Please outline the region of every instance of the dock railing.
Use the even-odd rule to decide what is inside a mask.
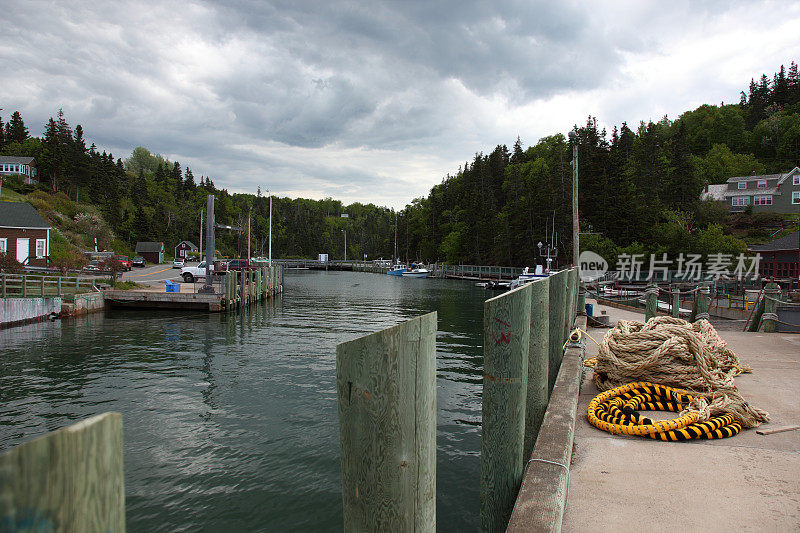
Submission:
[[[7,298],[63,297],[93,291],[97,279],[88,277],[26,274],[12,274],[2,273],[0,277],[0,297]]]

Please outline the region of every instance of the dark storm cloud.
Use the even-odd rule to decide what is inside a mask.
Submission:
[[[631,55],[663,54],[668,48],[657,39],[681,40],[686,20],[719,21],[731,7],[725,2],[706,7],[678,1],[665,8],[660,3],[610,4],[590,10],[584,2],[521,1],[475,2],[455,1],[208,1],[58,2],[11,0],[3,3],[4,35],[0,45],[0,70],[15,73],[0,84],[0,104],[5,115],[19,108],[34,135],[63,107],[70,125],[82,124],[90,141],[122,158],[139,145],[191,166],[196,176],[209,175],[221,186],[253,192],[259,184],[321,196],[345,192],[353,199],[380,198],[397,206],[422,193],[477,151],[491,150],[496,143],[509,143],[520,130],[545,134],[517,118],[521,109],[540,122],[565,113],[575,97],[631,83],[625,65]],[[567,99],[556,112],[535,107],[551,98]],[[556,128],[565,132],[578,117],[559,116]]]

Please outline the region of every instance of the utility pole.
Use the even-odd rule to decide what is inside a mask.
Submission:
[[[205,276],[207,285],[200,290],[213,293],[213,274],[210,267],[213,263],[215,252],[215,237],[214,196],[209,194],[207,197],[206,218],[206,271]]]
[[[201,208],[200,226],[199,231],[200,239],[199,246],[198,250],[200,255],[201,260],[202,260],[203,250],[203,228],[204,210]]]
[[[249,263],[251,256],[250,241],[251,231],[251,213],[249,210],[248,215],[248,233],[247,250],[248,254],[247,258]]]
[[[269,198],[270,202],[269,213],[269,248],[268,263],[271,267],[272,247],[272,196],[270,191],[268,189]]]
[[[573,170],[572,204],[573,232],[573,266],[579,266],[579,227],[578,204],[578,135],[573,131],[569,131],[569,138],[573,145],[573,158],[572,162]]]

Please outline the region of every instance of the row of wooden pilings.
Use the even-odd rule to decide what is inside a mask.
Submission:
[[[777,307],[778,299],[781,293],[778,283],[770,282],[764,287],[753,313],[747,329],[752,332],[759,331],[763,324],[763,331],[769,333],[775,332],[777,324]],[[711,289],[708,283],[703,282],[690,292],[694,292],[694,299],[689,321],[693,322],[701,319],[709,319],[709,307],[711,299]],[[645,309],[645,315],[646,321],[658,315],[658,295],[659,289],[656,284],[649,284],[645,291],[646,300]],[[670,295],[672,299],[672,317],[679,317],[681,296],[682,292],[674,288]]]
[[[238,308],[243,308],[253,303],[273,296],[283,291],[283,265],[271,265],[245,271],[230,271],[225,274],[224,283],[224,305],[226,310],[232,311]]]
[[[435,348],[438,314],[433,312],[393,327],[337,346],[337,387],[342,475],[344,529],[348,531],[436,531],[436,407]],[[574,268],[556,273],[484,302],[484,351],[480,493],[480,530],[499,531],[506,529],[524,473],[525,459],[530,456],[561,364],[564,348],[580,304],[578,269]]]

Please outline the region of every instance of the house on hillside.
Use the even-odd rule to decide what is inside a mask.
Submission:
[[[189,253],[198,253],[198,247],[190,241],[181,241],[175,248],[175,258],[186,258]]]
[[[49,234],[51,227],[46,220],[41,217],[33,206],[25,202],[0,202],[0,253],[7,253],[25,265],[47,267],[49,260]]]
[[[796,231],[790,234],[765,244],[748,246],[748,251],[761,255],[759,267],[759,274],[763,277],[769,277],[799,279],[800,273],[800,231]]]
[[[137,242],[135,250],[136,254],[142,257],[148,262],[158,264],[164,262],[164,246],[163,242]]]
[[[20,175],[24,176],[24,183],[30,185],[34,185],[38,184],[38,173],[34,157],[0,156],[0,176]]]
[[[726,183],[727,188],[723,194],[723,198],[731,212],[743,211],[752,205],[753,212],[794,213],[800,212],[800,167],[796,167],[792,170],[783,174],[755,175],[729,178]]]

